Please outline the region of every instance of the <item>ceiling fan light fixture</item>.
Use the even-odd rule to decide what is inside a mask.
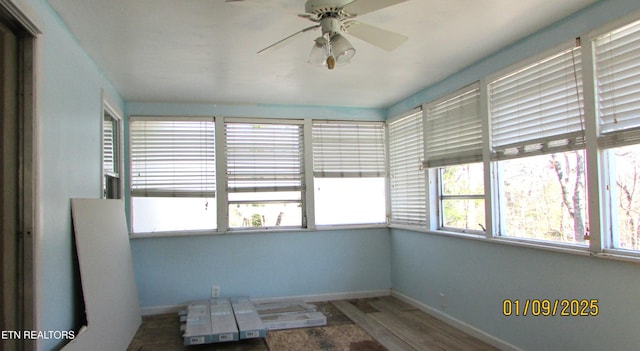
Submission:
[[[308,62],[309,63],[316,66],[322,66],[326,65],[326,61],[330,54],[329,43],[325,37],[321,36],[316,39],[314,44],[309,55]]]
[[[336,33],[331,37],[330,42],[331,56],[335,57],[336,65],[341,65],[349,63],[353,56],[355,55],[356,51],[352,44],[340,33]]]
[[[281,47],[308,31],[320,29],[323,35],[316,39],[308,58],[307,62],[314,65],[331,69],[337,66],[350,63],[356,51],[352,44],[345,38],[345,34],[349,34],[355,37],[387,51],[392,51],[407,40],[406,36],[360,22],[356,17],[360,15],[377,11],[409,0],[306,0],[304,13],[297,16],[310,20],[314,25],[307,27],[276,42],[259,51],[258,54]],[[248,1],[246,0],[225,0],[229,2]],[[261,3],[266,1],[262,0],[253,0]]]

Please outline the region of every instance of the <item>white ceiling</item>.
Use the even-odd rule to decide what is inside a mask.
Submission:
[[[596,0],[429,0],[412,0],[359,17],[360,21],[407,35],[410,39],[394,52],[387,52],[350,36],[357,52],[351,63],[331,71],[305,63],[314,40],[320,31],[306,32],[283,48],[258,55],[257,51],[314,23],[294,15],[304,12],[304,0],[282,0],[264,1],[274,6],[251,6],[226,3],[222,0],[48,0],[82,45],[98,64],[125,100],[152,102],[191,102],[229,104],[279,104],[369,107],[387,107],[542,28],[590,4]]]

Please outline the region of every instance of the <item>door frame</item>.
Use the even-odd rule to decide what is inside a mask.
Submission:
[[[17,317],[15,323],[17,330],[37,330],[38,323],[37,314],[37,273],[39,225],[38,188],[38,169],[37,136],[39,135],[36,111],[36,95],[37,37],[42,33],[23,0],[0,0],[0,10],[2,14],[2,20],[15,34],[17,38],[18,61],[17,72],[17,140],[18,158],[17,171],[18,175],[17,218],[17,301],[15,306]],[[17,344],[18,350],[24,351],[36,350],[36,342],[32,340],[22,340],[25,342]]]

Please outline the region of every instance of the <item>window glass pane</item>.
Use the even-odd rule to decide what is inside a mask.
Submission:
[[[386,219],[385,198],[385,178],[314,178],[315,186],[315,212],[316,224],[323,225],[385,223]]]
[[[158,197],[132,197],[133,231],[139,233],[169,231],[200,230],[215,229],[217,216],[216,207],[216,200],[213,198],[178,198],[172,197],[168,198]]]
[[[498,163],[500,170],[500,195],[501,235],[507,236],[586,245],[585,234],[588,227],[588,219],[585,183],[585,159],[583,150],[552,154],[501,161]]]
[[[120,178],[107,175],[104,175],[103,180],[103,198],[110,199],[121,199],[120,192]]]
[[[293,226],[298,227],[302,226],[302,215],[301,192],[246,192],[244,193],[229,193],[229,224],[230,228],[258,228],[288,226]]]
[[[230,228],[262,228],[289,227],[302,227],[302,207],[300,202],[269,202],[265,203],[257,202],[252,203],[243,203],[229,204],[229,224]]]
[[[455,228],[465,230],[485,231],[485,216],[484,199],[443,199],[442,207],[443,211],[442,223],[444,228]]]
[[[441,191],[440,196],[441,202],[440,207],[441,211],[440,216],[441,226],[446,229],[452,229],[481,231],[485,231],[484,187],[484,172],[482,163],[474,163],[440,168]]]
[[[640,193],[640,151],[640,145],[633,145],[610,150],[610,154],[612,166],[612,170],[615,174],[615,185],[612,184],[615,195],[615,201],[612,201],[613,213],[615,220],[613,234],[613,247],[632,250],[640,250]]]
[[[443,195],[484,195],[484,172],[482,163],[475,163],[473,164],[461,165],[442,168],[442,185]]]
[[[275,191],[273,192],[249,192],[229,193],[228,196],[229,202],[235,203],[240,202],[263,202],[272,200],[277,201],[288,201],[301,202],[301,191]]]

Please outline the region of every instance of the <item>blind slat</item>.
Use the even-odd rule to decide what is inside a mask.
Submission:
[[[594,39],[595,65],[595,75],[597,90],[598,107],[601,136],[598,144],[604,147],[615,147],[633,144],[640,141],[640,93],[640,20]]]
[[[114,147],[115,143],[114,137],[115,123],[112,119],[103,120],[103,166],[105,174],[112,174],[116,172],[115,165],[115,151]]]
[[[559,53],[509,74],[490,83],[489,89],[492,143],[495,154],[500,158],[506,149],[523,149],[540,141],[546,145],[556,140],[563,140],[571,136],[572,140],[583,143],[583,138],[573,138],[576,132],[582,135],[584,133],[582,79],[580,48],[576,47]],[[557,147],[539,149],[540,152],[553,152]],[[571,147],[582,147],[574,142]],[[527,154],[521,152],[517,155]]]
[[[389,151],[391,210],[391,223],[397,224],[426,226],[426,172],[421,168],[424,157],[423,114],[421,110],[389,123]]]
[[[230,122],[225,124],[226,149],[228,184],[228,192],[265,191],[302,191],[303,177],[303,134],[302,125],[296,124],[281,124]]]
[[[426,118],[427,122],[426,139],[427,167],[432,167],[457,164],[461,162],[474,162],[482,158],[482,122],[480,117],[479,100],[479,87],[463,92],[456,92],[441,102],[437,102],[427,106]]]
[[[313,148],[313,160],[314,175],[318,177],[383,177],[385,173],[385,165],[384,122],[314,121],[312,129],[313,138],[312,142]]]
[[[151,118],[147,117],[139,119],[132,117],[130,125],[131,149],[131,192],[133,196],[158,197],[215,197],[215,126],[213,118],[206,120],[173,120],[166,117]]]

